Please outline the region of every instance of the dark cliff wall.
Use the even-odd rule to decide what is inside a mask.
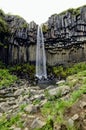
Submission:
[[[86,6],[81,7],[76,9],[70,9],[61,13],[62,14],[55,14],[51,16],[47,22],[43,25],[45,38],[46,47],[47,57],[48,61],[47,59],[48,64],[54,65],[59,64],[65,64],[73,62],[77,62],[84,61],[86,60]]]
[[[45,40],[45,46],[47,59],[47,63],[50,65],[65,64],[73,62],[77,62],[84,61],[86,60],[86,6],[84,6],[77,9],[70,9],[60,14],[56,14],[51,16],[46,23],[42,24],[44,25],[42,26]],[[32,22],[29,24],[22,18],[18,16],[8,15],[4,14],[4,13],[1,9],[0,11],[0,60],[1,60],[7,64],[12,64],[28,62],[35,62],[36,52],[36,46],[37,26],[38,26],[36,23]]]
[[[3,35],[0,35],[0,60],[1,60],[7,64],[12,64],[28,62],[33,61],[31,62],[35,61],[35,47],[36,41],[37,29],[37,25],[33,22],[32,22],[29,24],[22,18],[18,16],[9,15],[5,15],[3,11],[1,9],[0,12],[0,26],[2,26],[2,28],[0,28],[0,33]],[[4,29],[5,28],[7,29]]]

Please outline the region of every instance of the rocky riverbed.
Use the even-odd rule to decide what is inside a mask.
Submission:
[[[18,127],[15,125],[13,125],[8,129],[13,130],[32,130],[36,128],[41,128],[46,124],[46,120],[45,119],[41,113],[41,109],[45,103],[47,103],[48,100],[52,100],[50,99],[49,99],[47,94],[46,93],[47,91],[50,96],[56,96],[56,98],[59,98],[64,100],[68,100],[70,97],[71,90],[69,86],[65,85],[64,87],[62,86],[58,87],[59,82],[60,83],[64,83],[65,82],[64,80],[57,82],[57,85],[51,85],[46,87],[48,88],[43,89],[38,86],[31,86],[28,81],[22,79],[13,84],[12,86],[8,88],[4,87],[0,89],[0,118],[2,118],[5,113],[7,119],[8,121],[11,117],[20,113],[21,121],[22,119],[23,128]],[[79,129],[80,126],[80,130],[86,130],[86,94],[84,94],[80,99],[80,100],[75,103],[70,109],[66,110],[64,117],[68,124],[68,125],[73,126],[75,123]],[[55,124],[54,128],[52,129],[57,130],[66,130],[65,125],[61,125]]]

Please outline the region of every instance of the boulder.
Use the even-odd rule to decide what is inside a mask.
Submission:
[[[70,118],[68,121],[68,125],[71,127],[75,126],[74,125],[74,121]]]
[[[24,89],[22,87],[21,89],[17,89],[14,93],[14,96],[18,96],[23,94],[24,93]]]
[[[32,128],[30,129],[38,128],[42,128],[46,123],[42,121],[37,117],[38,118],[34,119],[30,127]]]
[[[28,113],[37,113],[38,109],[38,106],[31,104],[30,104],[24,108],[24,111]]]
[[[68,86],[61,86],[59,87],[58,87],[48,90],[49,95],[54,96],[58,96],[56,97],[61,96],[68,94],[70,91],[70,87]]]

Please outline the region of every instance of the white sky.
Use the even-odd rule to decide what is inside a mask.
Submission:
[[[34,20],[37,24],[40,24],[46,22],[51,15],[57,13],[57,14],[69,8],[75,8],[86,4],[86,0],[0,0],[0,9],[2,9],[5,13],[9,13],[17,15],[19,15],[25,19],[28,23]]]

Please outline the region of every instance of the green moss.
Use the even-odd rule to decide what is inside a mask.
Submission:
[[[86,7],[86,5],[81,6],[84,7]]]
[[[48,26],[44,24],[43,23],[42,28],[42,29],[45,34],[48,30]]]
[[[18,15],[13,15],[15,16],[19,19],[22,18],[22,17]]]
[[[23,23],[20,27],[19,25],[19,29],[23,29],[22,28],[26,29],[28,26],[28,24],[27,23]]]
[[[53,130],[53,124],[54,124],[52,119],[48,119],[45,126],[42,127],[41,130]]]
[[[40,99],[35,99],[33,102],[34,106],[35,105],[40,103]]]
[[[0,10],[0,17],[4,17],[5,15],[4,11],[1,9]]]
[[[8,25],[4,19],[0,17],[0,33],[1,39],[4,39],[6,36],[7,35],[10,33],[9,30],[9,29]]]
[[[27,22],[26,24],[25,22],[22,26],[23,28],[27,28],[28,26]]]
[[[66,10],[62,12],[57,15],[62,15],[66,14],[67,10]]]
[[[22,104],[20,107],[20,111],[23,112],[24,112],[24,110],[27,105],[28,104]]]
[[[79,15],[80,13],[80,8],[75,9],[71,8],[67,10],[69,11],[67,12],[69,12],[73,15]]]
[[[8,46],[3,44],[4,43],[0,42],[0,47],[2,47],[6,49],[7,47],[8,49]]]
[[[80,11],[81,7],[75,9],[73,8],[71,8],[67,10],[66,10],[59,14],[59,15],[63,15],[67,13],[65,12],[68,12],[72,14],[73,15],[79,15],[80,13]]]
[[[5,49],[9,47],[7,46],[6,44],[4,47]]]
[[[0,46],[4,46],[3,43],[0,42]]]

